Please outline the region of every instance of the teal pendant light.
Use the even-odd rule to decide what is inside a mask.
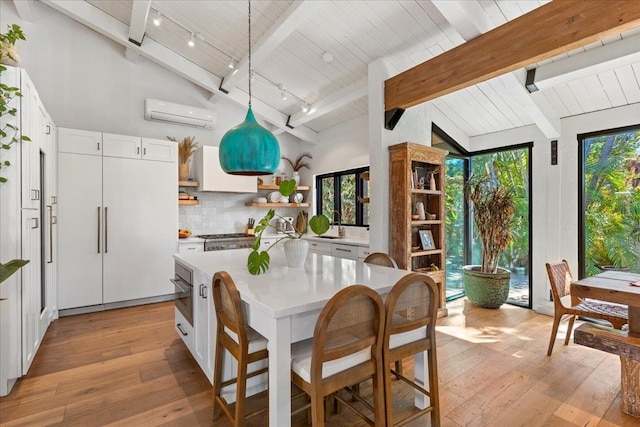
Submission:
[[[248,15],[249,29],[249,105],[245,121],[226,132],[220,143],[219,150],[219,158],[222,169],[228,174],[253,176],[271,174],[276,173],[280,160],[280,151],[278,141],[273,134],[257,122],[253,113],[251,103],[252,96],[251,91],[251,77],[252,72],[251,63],[251,1],[249,0],[249,11]]]

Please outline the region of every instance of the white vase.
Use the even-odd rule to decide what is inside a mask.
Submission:
[[[303,239],[288,239],[284,244],[284,250],[287,263],[288,267],[298,268],[303,267],[305,263],[308,250],[308,241]]]
[[[298,171],[293,171],[292,175],[292,179],[296,182],[296,185],[299,185],[300,181],[300,176]]]

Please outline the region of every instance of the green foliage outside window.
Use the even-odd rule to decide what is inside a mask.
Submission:
[[[640,129],[607,135],[603,135],[583,140],[584,157],[585,252],[585,268],[587,276],[601,272],[601,267],[629,268],[632,272],[640,272],[638,249],[640,245],[640,158],[637,154],[640,150]]]

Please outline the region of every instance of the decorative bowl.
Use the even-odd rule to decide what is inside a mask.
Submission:
[[[413,214],[412,216],[411,214],[411,219],[414,220],[418,220],[420,216],[417,214]]]
[[[418,251],[420,247],[418,246],[412,246],[411,249],[413,251]]]
[[[436,218],[436,214],[426,213],[426,215],[425,215],[427,220],[435,220]]]

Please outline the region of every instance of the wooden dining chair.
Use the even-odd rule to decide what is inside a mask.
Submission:
[[[569,266],[566,260],[562,260],[562,262],[552,263],[546,263],[546,267],[553,295],[554,309],[554,320],[547,355],[551,356],[554,345],[560,321],[564,315],[569,315],[569,321],[564,345],[568,345],[574,322],[576,316],[580,316],[605,320],[611,323],[615,329],[621,329],[624,325],[628,323],[628,308],[624,306],[598,301],[577,299],[570,296],[570,286],[573,280]]]
[[[317,427],[324,427],[325,417],[324,397],[333,394],[338,401],[353,410],[370,424],[377,426],[384,426],[384,395],[382,353],[382,335],[384,324],[384,313],[382,298],[371,288],[361,285],[353,285],[341,290],[331,298],[321,312],[315,326],[314,334],[312,339],[293,344],[291,352],[292,356],[292,377],[294,384],[310,396],[311,402],[312,426]],[[366,401],[361,402],[374,414],[374,421],[370,420],[364,413],[342,398],[336,391],[367,378],[373,378],[373,405]]]
[[[385,253],[381,252],[375,252],[368,255],[364,260],[365,263],[384,266],[392,268],[398,268],[396,261],[392,257]],[[402,360],[395,361],[395,371],[402,375],[403,371],[402,364]],[[355,391],[359,391],[359,387],[357,387]]]
[[[227,272],[221,271],[215,274],[212,281],[212,290],[217,323],[215,357],[213,379],[213,420],[219,419],[221,409],[236,427],[245,425],[245,419],[265,412],[269,409],[265,406],[247,415],[245,403],[247,379],[267,372],[269,368],[261,368],[248,373],[248,365],[268,358],[267,340],[247,325],[243,308],[239,293],[234,282]],[[237,373],[236,378],[222,382],[223,359],[225,350],[237,360]],[[232,411],[231,406],[222,395],[222,388],[236,383],[236,396],[235,407]]]
[[[364,262],[371,264],[380,265],[393,268],[398,268],[396,261],[392,257],[385,253],[381,252],[375,252],[370,254],[365,258]]]
[[[411,273],[398,281],[387,296],[385,303],[385,322],[383,352],[384,363],[386,367],[392,363],[425,351],[427,355],[425,362],[429,380],[428,390],[421,385],[391,370],[385,371],[386,426],[403,425],[427,413],[431,415],[431,427],[440,426],[439,386],[437,366],[435,325],[436,321],[439,295],[438,286],[429,276],[418,273]],[[414,413],[402,420],[393,421],[393,398],[391,378],[392,374],[422,393],[429,397],[429,405],[423,409]]]

